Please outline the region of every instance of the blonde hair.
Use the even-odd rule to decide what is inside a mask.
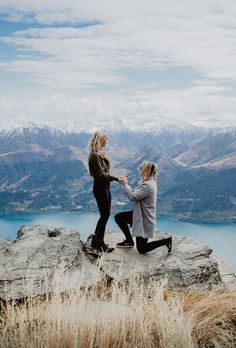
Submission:
[[[157,165],[156,167],[155,163],[149,161],[144,161],[140,167],[140,172],[142,180],[142,182],[143,182],[150,179],[150,178],[154,178],[156,181],[157,171]]]
[[[108,138],[104,133],[96,132],[95,132],[93,136],[91,138],[89,142],[89,144],[88,146],[91,152],[92,151],[99,152],[100,148],[100,145],[101,141],[107,141],[108,139]]]

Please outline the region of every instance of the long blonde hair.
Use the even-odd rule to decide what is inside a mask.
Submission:
[[[141,181],[143,182],[152,178],[155,180],[156,180],[157,174],[157,165],[156,167],[155,163],[149,161],[144,161],[140,167]]]
[[[89,144],[88,146],[90,151],[92,151],[99,152],[100,148],[100,145],[101,141],[107,141],[108,139],[108,138],[104,133],[96,132],[95,132],[91,138],[89,142]]]

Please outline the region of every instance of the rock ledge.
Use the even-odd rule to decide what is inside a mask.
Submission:
[[[100,259],[91,259],[84,253],[83,244],[80,239],[80,235],[78,231],[60,227],[48,228],[39,225],[29,226],[20,227],[16,241],[0,240],[0,298],[4,300],[24,298],[30,295],[44,294],[50,292],[62,292],[98,284],[102,281],[104,274],[111,279],[117,279],[121,281],[126,281],[133,277],[150,278],[158,280],[167,277],[169,284],[180,287],[207,288],[222,286],[226,283],[227,288],[236,288],[236,279],[233,273],[229,275],[229,271],[221,261],[212,256],[212,250],[207,246],[191,238],[173,235],[173,252],[168,255],[166,247],[162,247],[144,255],[139,254],[135,247],[131,249],[115,249],[111,254],[104,254]],[[106,242],[113,246],[122,239],[122,233],[113,232],[106,234]],[[166,237],[165,233],[157,232],[154,239]]]

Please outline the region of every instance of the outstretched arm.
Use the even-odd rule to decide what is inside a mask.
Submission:
[[[124,184],[124,186],[125,192],[129,199],[129,200],[134,201],[138,201],[143,199],[149,195],[150,193],[150,189],[148,185],[144,182],[145,183],[141,183],[137,188],[133,189],[127,184],[129,183]]]
[[[123,175],[119,177],[119,181],[124,187],[124,191],[127,195],[130,200],[133,201],[137,201],[142,199],[148,196],[150,190],[147,184],[145,183],[141,183],[137,188],[133,189],[128,185],[128,177]]]

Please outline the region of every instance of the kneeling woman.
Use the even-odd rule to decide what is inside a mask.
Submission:
[[[119,177],[119,181],[124,187],[125,193],[131,201],[134,201],[134,207],[133,211],[122,212],[115,215],[115,221],[124,233],[126,239],[122,242],[119,243],[115,246],[122,248],[126,248],[134,246],[133,239],[128,225],[132,226],[132,233],[133,237],[136,237],[136,242],[137,250],[142,254],[153,250],[161,246],[165,245],[170,253],[172,246],[172,237],[167,238],[160,240],[148,242],[148,238],[152,238],[155,230],[156,216],[156,203],[157,189],[156,178],[157,172],[156,165],[151,162],[147,161],[142,164],[140,168],[141,182],[137,188],[133,189],[128,185],[127,177],[123,176]]]

